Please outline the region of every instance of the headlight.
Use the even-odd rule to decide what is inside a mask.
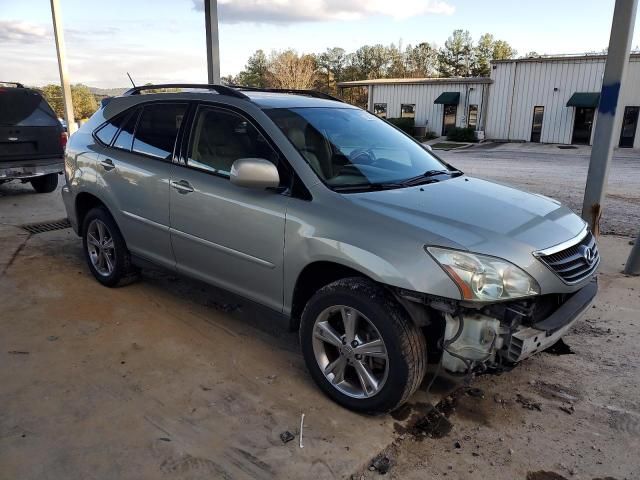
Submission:
[[[460,289],[463,299],[470,300],[487,301],[512,299],[540,294],[540,289],[535,279],[516,266],[504,260],[483,255],[436,247],[425,248],[448,274]]]

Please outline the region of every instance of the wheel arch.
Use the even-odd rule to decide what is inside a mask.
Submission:
[[[78,234],[82,235],[83,224],[87,214],[92,209],[98,207],[104,207],[113,219],[113,216],[105,202],[95,195],[88,192],[81,192],[76,195],[75,202],[75,214],[78,227]]]
[[[429,316],[426,306],[407,301],[399,296],[396,288],[379,281],[362,271],[335,261],[327,260],[319,260],[306,265],[299,274],[296,280],[292,297],[289,325],[291,330],[296,332],[299,328],[302,313],[307,303],[314,293],[329,284],[341,279],[351,277],[359,277],[367,279],[390,290],[400,306],[417,326],[423,327],[429,324]]]

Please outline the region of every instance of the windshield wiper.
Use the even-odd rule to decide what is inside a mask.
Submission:
[[[396,188],[401,188],[406,185],[402,183],[374,183],[370,184],[347,184],[331,186],[334,191],[345,192],[370,191],[377,191]]]
[[[401,182],[403,186],[411,186],[415,185],[431,183],[435,183],[439,181],[436,177],[440,175],[453,175],[460,171],[442,170],[428,170],[422,174],[414,177],[409,178]],[[462,172],[459,173],[462,174]]]

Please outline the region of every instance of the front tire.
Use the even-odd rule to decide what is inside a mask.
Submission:
[[[312,377],[322,391],[339,404],[354,411],[369,413],[385,413],[400,407],[418,388],[425,374],[427,362],[426,342],[421,330],[413,323],[406,312],[386,289],[365,278],[353,277],[339,280],[324,287],[311,298],[303,311],[300,330],[300,339],[303,356]]]
[[[123,237],[116,223],[108,211],[102,207],[98,207],[89,211],[84,219],[82,231],[83,245],[86,260],[91,271],[95,278],[102,284],[109,287],[123,286],[137,279],[138,273],[132,264],[130,255]]]
[[[37,193],[50,193],[54,191],[57,187],[58,183],[58,174],[53,173],[31,178],[30,182],[32,186]]]

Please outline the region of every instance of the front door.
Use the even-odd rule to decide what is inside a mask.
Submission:
[[[544,112],[544,106],[534,106],[532,125],[530,142],[540,143],[541,139],[541,134]]]
[[[591,108],[576,107],[575,112],[575,118],[572,139],[571,144],[577,144],[590,145],[591,133],[594,119],[595,109]]]
[[[625,108],[622,124],[619,146],[622,148],[633,148],[640,110],[640,107],[636,106],[629,106]]]
[[[228,178],[233,162],[240,158],[264,158],[278,165],[278,156],[248,119],[232,111],[212,106],[199,106],[192,127],[184,165],[174,165],[171,183],[170,204],[171,238],[178,270],[187,274],[278,310],[282,308],[282,295],[285,213],[289,197],[272,190],[243,188],[233,185]]]
[[[454,128],[455,128],[456,124],[457,105],[444,105],[443,121],[443,125],[442,134],[444,136],[448,135],[449,131]]]

